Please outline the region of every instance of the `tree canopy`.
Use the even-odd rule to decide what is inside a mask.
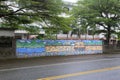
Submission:
[[[112,34],[116,32],[120,26],[120,0],[80,0],[77,2],[77,6],[74,7],[72,13],[75,18],[75,21],[77,25],[81,26],[81,28],[94,27],[99,27],[99,30],[96,31],[101,33],[104,32],[106,35],[107,42],[109,43],[109,42],[111,35]]]
[[[1,22],[0,26],[3,27],[7,27],[21,29],[26,29],[30,31],[40,30],[38,28],[40,27],[45,27],[49,28],[50,26],[50,28],[54,26],[55,27],[59,27],[59,30],[64,28],[68,30],[69,28],[68,24],[70,24],[64,20],[66,20],[66,19],[62,17],[58,16],[62,13],[63,10],[62,9],[63,2],[60,0],[0,0],[0,24]],[[37,25],[32,25],[34,24],[39,24]],[[39,27],[37,28],[34,27]]]

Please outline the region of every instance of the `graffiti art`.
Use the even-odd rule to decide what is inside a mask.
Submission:
[[[41,56],[47,56],[62,55],[72,55],[87,54],[96,54],[101,53],[103,52],[102,45],[102,41],[100,40],[17,40],[17,48],[16,52],[18,57],[24,57],[28,56],[26,57]]]

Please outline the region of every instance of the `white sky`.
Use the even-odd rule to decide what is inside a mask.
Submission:
[[[76,0],[64,0],[62,1],[73,2],[74,3],[78,1]]]

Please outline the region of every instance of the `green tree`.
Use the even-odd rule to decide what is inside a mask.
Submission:
[[[44,27],[44,29],[46,33],[46,35],[50,36],[49,37],[49,39],[51,35],[51,39],[53,37],[56,37],[53,39],[57,39],[57,35],[60,31],[62,31],[67,32],[71,30],[71,28],[69,26],[70,22],[71,24],[71,19],[67,18],[60,17],[58,18],[54,18],[50,24],[50,25],[46,25],[46,27]],[[52,23],[53,24],[51,24],[51,23]],[[56,35],[56,36],[55,36],[55,35]]]
[[[66,22],[62,22],[65,21],[64,18],[59,16],[62,12],[63,11],[62,8],[63,2],[60,0],[0,0],[0,17],[1,27],[7,27],[21,29],[27,29],[28,31],[32,31],[33,34],[33,31],[39,30],[38,28],[39,26],[41,27],[45,27],[46,25],[50,25],[46,27],[50,28],[49,27],[49,26],[53,26],[54,24],[54,27],[58,27],[62,29],[63,28],[67,28],[69,27],[67,23],[66,25]],[[33,24],[33,23],[36,24],[36,23],[40,25],[34,25]],[[35,28],[31,28],[36,26],[37,28],[37,29]],[[29,28],[31,29],[28,29]],[[35,30],[32,30],[33,29]]]
[[[77,21],[76,23],[82,26],[83,25],[84,27],[84,25],[89,27],[93,27],[90,25],[93,25],[97,27],[100,26],[98,27],[103,27],[103,29],[97,32],[103,32],[103,30],[105,34],[106,33],[107,42],[108,44],[112,33],[116,32],[117,27],[119,27],[120,23],[120,0],[79,0],[77,4],[77,6],[75,6],[72,12],[73,12],[73,16],[74,16],[76,21]]]
[[[115,34],[117,35],[117,39],[120,40],[120,32],[116,32]]]

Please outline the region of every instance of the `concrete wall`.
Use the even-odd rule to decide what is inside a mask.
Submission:
[[[100,40],[17,40],[16,46],[17,45],[16,51],[16,55],[18,58],[29,57],[47,56],[56,56],[71,55],[89,54],[98,54],[103,52],[102,47],[102,41]]]
[[[11,37],[15,36],[14,33],[14,31],[12,31],[0,30],[0,36],[7,36]]]

